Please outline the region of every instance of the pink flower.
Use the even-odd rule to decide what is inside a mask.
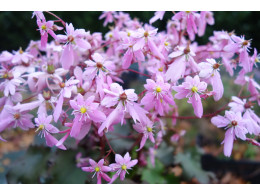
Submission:
[[[162,20],[165,13],[165,11],[156,11],[154,15],[149,21],[150,25],[151,24],[158,20],[158,19]]]
[[[170,138],[171,142],[177,143],[181,137],[182,137],[186,134],[186,130],[181,130],[180,132],[173,134]]]
[[[69,69],[74,63],[74,51],[73,46],[75,45],[86,50],[91,48],[91,46],[84,38],[84,37],[86,34],[85,30],[83,29],[78,29],[74,30],[74,28],[72,24],[70,22],[69,26],[67,23],[66,26],[66,35],[57,35],[58,40],[62,42],[66,42],[67,43],[64,47],[61,58],[62,67],[65,69]]]
[[[18,109],[13,106],[9,105],[5,105],[5,106],[2,112],[0,120],[1,121],[0,126],[0,132],[8,128],[16,128],[18,127],[24,130],[29,130],[29,128],[34,128],[34,125],[31,120],[33,117],[33,115],[29,114],[26,112],[20,112],[19,109]]]
[[[102,134],[103,130],[106,128],[108,129],[113,122],[119,118],[120,120],[121,118],[121,124],[123,124],[124,117],[126,113],[129,113],[135,122],[138,121],[136,120],[141,121],[146,120],[146,115],[147,111],[146,111],[136,103],[135,102],[138,98],[136,94],[135,92],[134,94],[134,89],[131,89],[123,90],[122,86],[116,83],[112,83],[110,86],[110,90],[104,88],[104,92],[108,94],[104,97],[104,98],[101,103],[101,105],[109,108],[113,106],[117,106],[116,107],[110,114],[107,118],[105,122],[101,125],[98,131],[99,134]]]
[[[12,63],[15,64],[20,64],[25,63],[23,64],[28,64],[29,62],[33,57],[32,55],[28,53],[23,51],[21,47],[19,50],[15,52],[13,57],[12,59]]]
[[[52,80],[56,82],[59,81],[61,82],[62,80],[62,76],[65,76],[68,72],[69,71],[62,68],[55,68],[55,66],[50,64],[46,65],[43,65],[42,68],[42,73],[41,71],[33,72],[25,76],[28,76],[28,85],[31,91],[36,92],[34,91],[39,91],[43,90],[46,86],[51,90],[52,90],[49,79],[50,80]]]
[[[58,142],[58,140],[50,134],[54,133],[58,133],[59,131],[58,129],[51,124],[50,124],[52,120],[52,115],[48,116],[45,115],[45,113],[42,113],[38,115],[38,118],[35,118],[35,122],[37,127],[38,127],[36,131],[36,132],[39,131],[39,134],[44,137],[45,137],[46,141],[46,144],[50,147],[55,146]],[[66,150],[65,146],[63,145],[59,146],[60,149]]]
[[[132,38],[126,37],[128,38],[125,38],[121,46],[120,44],[119,47],[116,49],[122,49],[120,48],[127,49],[127,50],[124,55],[122,59],[122,68],[124,69],[128,69],[132,63],[133,60],[138,62],[138,64],[141,64],[142,61],[145,61],[145,57],[141,49],[135,50],[134,51],[133,47],[136,42],[133,38]]]
[[[105,19],[103,26],[105,26],[109,23],[112,23],[114,18],[113,15],[115,12],[113,11],[105,11],[101,14],[103,15],[100,15],[99,20],[103,19],[104,17]]]
[[[84,100],[83,96],[80,94],[79,93],[76,99],[78,101],[72,100],[70,100],[70,104],[73,109],[74,109],[73,113],[75,116],[74,120],[73,121],[73,126],[72,126],[70,135],[73,137],[77,137],[79,135],[81,127],[83,123],[83,122],[90,123],[91,123],[91,120],[97,123],[104,122],[106,119],[106,117],[104,113],[98,110],[99,103],[94,103],[95,96],[91,96]],[[90,129],[90,125],[88,125],[88,130]]]
[[[186,77],[185,82],[181,83],[183,84],[178,86],[173,86],[173,89],[178,93],[173,96],[177,99],[189,98],[188,104],[189,103],[191,103],[194,109],[194,112],[197,117],[201,118],[203,114],[203,108],[200,95],[199,94],[199,93],[203,93],[206,89],[207,87],[207,83],[203,82],[200,82],[199,76],[197,75],[193,78],[189,76]]]
[[[200,13],[200,17],[198,19],[198,34],[199,36],[203,36],[204,35],[207,23],[211,25],[213,25],[215,21],[214,22],[213,12],[207,11],[201,11]]]
[[[133,125],[133,126],[136,131],[143,134],[139,149],[137,151],[141,150],[144,146],[146,142],[147,138],[148,139],[153,143],[155,143],[155,141],[153,133],[153,123],[149,120],[145,121],[147,122],[137,123]]]
[[[73,88],[76,88],[76,84],[79,83],[79,80],[74,79],[74,77],[71,77],[69,80],[64,83],[60,83],[59,86],[61,87],[61,91],[60,92],[58,101],[54,110],[53,117],[54,115],[54,121],[57,122],[59,118],[62,111],[63,101],[64,101],[64,97],[66,98],[70,98]]]
[[[0,56],[0,61],[1,63],[5,62],[8,63],[6,62],[11,62],[12,58],[13,58],[13,54],[7,51],[3,51]]]
[[[47,48],[46,47],[48,40],[48,34],[49,34],[55,39],[57,38],[55,32],[54,34],[53,28],[54,22],[52,21],[47,21],[46,23],[46,19],[42,20],[37,19],[37,24],[39,28],[41,36],[41,45],[43,48]]]
[[[93,78],[97,76],[102,77],[104,77],[108,72],[112,71],[115,67],[112,61],[107,61],[98,53],[94,53],[92,56],[92,57],[94,61],[90,60],[85,61],[85,62],[87,65],[87,67],[84,72],[84,76],[86,76],[86,78],[90,80],[95,79]]]
[[[165,59],[165,58],[159,50],[157,46],[155,45],[154,41],[154,37],[156,34],[158,29],[148,30],[142,29],[144,28],[140,28],[135,32],[136,33],[132,36],[137,39],[137,40],[133,47],[133,51],[136,51],[144,48],[145,45],[147,45],[150,50],[155,56],[160,58],[161,59]]]
[[[11,71],[1,70],[1,74],[0,72],[1,77],[5,80],[0,83],[0,90],[4,92],[4,96],[8,97],[10,94],[11,96],[15,94],[17,90],[17,87],[21,85],[23,83],[23,79],[20,77],[20,73],[17,71]]]
[[[169,109],[169,105],[175,105],[170,89],[171,89],[170,84],[164,82],[163,77],[159,76],[157,76],[157,78],[156,83],[154,80],[150,79],[148,79],[146,80],[147,84],[144,85],[144,86],[147,91],[145,95],[141,101],[141,104],[145,106],[145,109],[149,111],[150,110],[154,108],[162,117],[164,115],[165,111]]]
[[[258,68],[257,63],[259,63],[260,61],[260,54],[257,53],[257,49],[255,47],[254,49],[254,53],[250,60],[250,64],[249,71],[251,72],[253,68],[254,64],[256,68],[257,66]]]
[[[109,167],[110,167],[112,172],[115,172],[116,170],[115,176],[114,174],[110,182],[111,183],[113,183],[120,175],[120,179],[123,180],[124,180],[126,172],[127,173],[128,173],[127,170],[130,169],[138,163],[138,160],[131,160],[131,158],[128,152],[127,152],[124,157],[118,154],[115,155],[115,159],[116,163],[110,164]]]
[[[232,34],[231,39],[234,42],[232,42],[224,47],[224,51],[231,52],[239,52],[239,62],[241,66],[242,66],[246,73],[252,71],[251,65],[250,64],[250,60],[248,52],[251,47],[250,46],[250,40],[245,40],[244,36],[239,37]]]
[[[251,134],[255,134],[257,137],[260,133],[260,118],[256,115],[252,109],[253,109],[253,105],[252,102],[246,102],[246,99],[242,100],[237,97],[233,96],[232,98],[232,102],[229,103],[228,106],[231,107],[231,111],[235,112],[239,112],[243,113],[244,111],[243,118],[246,123],[246,127],[248,131]]]
[[[260,89],[260,85],[252,78],[248,78],[248,89],[252,97],[248,100],[253,101],[257,101],[258,105],[260,105],[260,95],[259,91]]]
[[[197,26],[195,21],[196,17],[196,13],[192,11],[183,11],[176,13],[172,18],[172,20],[177,20],[181,21],[182,20],[183,25],[184,23],[184,27],[186,27],[188,35],[189,35],[190,40],[192,40],[192,42],[195,38],[195,34],[197,34]]]
[[[217,101],[221,99],[223,95],[224,91],[224,89],[223,85],[219,71],[219,68],[220,64],[218,63],[213,59],[207,59],[207,62],[202,62],[197,65],[201,68],[199,75],[199,76],[204,79],[209,80],[213,88],[214,95],[214,100]]]
[[[96,175],[97,175],[97,184],[101,184],[101,178],[105,179],[108,183],[109,181],[110,183],[111,179],[105,172],[110,172],[112,169],[110,167],[102,165],[104,164],[104,159],[99,160],[99,161],[97,164],[94,160],[90,159],[89,158],[89,162],[91,166],[89,167],[82,167],[82,170],[86,172],[95,172],[92,178]]]
[[[211,121],[214,125],[218,127],[218,128],[225,127],[227,130],[225,134],[225,138],[223,142],[221,143],[224,143],[224,152],[225,156],[230,157],[231,153],[232,153],[233,143],[235,139],[235,137],[237,137],[243,140],[246,140],[246,136],[245,136],[248,131],[245,127],[245,123],[246,124],[243,118],[242,117],[241,112],[238,112],[236,113],[232,111],[226,111],[224,117],[219,115],[212,118]]]
[[[181,46],[183,47],[178,47],[176,51],[172,52],[169,56],[171,58],[175,58],[175,59],[172,64],[171,63],[165,75],[167,81],[170,80],[173,82],[175,82],[184,76],[186,69],[187,64],[194,72],[195,72],[199,70],[199,68],[197,64],[193,58],[194,55],[195,57],[195,53],[191,50],[189,46],[185,47]]]

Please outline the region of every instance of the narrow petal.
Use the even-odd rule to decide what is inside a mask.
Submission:
[[[70,66],[72,66],[74,62],[74,55],[73,48],[71,44],[67,44],[69,45],[66,45],[62,53],[61,60],[62,67],[67,70],[69,70]]]
[[[228,129],[225,134],[225,137],[223,143],[224,141],[224,155],[228,157],[230,157],[232,152],[234,139],[234,132],[232,135],[231,130],[232,129]]]

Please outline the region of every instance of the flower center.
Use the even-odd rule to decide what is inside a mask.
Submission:
[[[159,72],[163,72],[163,68],[161,66],[158,70]]]
[[[184,54],[186,54],[186,55],[190,53],[190,48],[188,47],[184,49]]]
[[[127,100],[127,94],[126,96],[125,92],[120,95],[120,100],[124,101]]]
[[[51,98],[51,92],[49,91],[43,91],[43,96],[45,100],[50,100]]]
[[[247,102],[244,106],[245,109],[251,108],[254,104],[253,103],[249,101],[250,102]]]
[[[149,34],[146,30],[144,33],[144,37],[148,37],[149,35]]]
[[[80,110],[80,111],[82,114],[86,113],[87,109],[85,107],[81,107]]]
[[[77,92],[83,95],[85,94],[85,90],[81,87],[78,87],[77,90]]]
[[[61,86],[59,87],[64,88],[65,87],[65,83],[62,82],[58,84]]]
[[[95,171],[98,172],[100,171],[100,168],[99,167],[95,167]]]
[[[44,129],[44,125],[42,123],[40,126],[39,124],[38,130],[43,130]]]
[[[231,123],[232,126],[237,126],[238,122],[237,124],[237,121],[233,120]]]
[[[247,41],[246,39],[242,44],[242,46],[247,46],[249,43],[248,39]]]
[[[198,88],[195,86],[194,85],[191,89],[192,92],[194,93],[198,92]]]
[[[46,25],[42,25],[41,28],[42,30],[46,30],[47,29]]]
[[[67,39],[69,42],[73,42],[74,41],[74,37],[71,35],[69,35]]]
[[[8,77],[8,73],[5,73],[2,77],[2,78],[7,79]]]
[[[101,69],[103,66],[103,64],[99,62],[96,63],[97,68]]]
[[[169,45],[169,42],[164,42],[164,45],[167,46]]]
[[[156,87],[156,92],[159,93],[163,90],[159,87]]]
[[[53,74],[55,72],[55,68],[54,65],[48,65],[47,67],[47,71],[49,74]]]
[[[148,132],[152,132],[152,128],[151,127],[147,127],[147,130]]]
[[[129,32],[128,31],[127,36],[130,37],[131,33]]]
[[[23,51],[21,47],[20,46],[19,53],[19,54],[23,54]]]
[[[125,164],[121,166],[122,171],[123,170],[126,170],[127,168],[127,166]]]
[[[18,120],[20,117],[20,113],[16,113],[13,115],[14,119]]]
[[[220,66],[220,64],[218,63],[214,64],[213,67],[214,69],[218,69]]]

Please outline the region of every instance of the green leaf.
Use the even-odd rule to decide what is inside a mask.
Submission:
[[[202,170],[200,163],[197,158],[192,158],[190,154],[189,153],[183,154],[185,153],[180,153],[175,156],[175,162],[176,164],[179,163],[182,165],[184,171],[184,175],[189,179],[193,178],[193,177],[197,178],[200,183],[208,183],[210,182],[210,178],[215,178],[215,175],[211,172],[209,172]]]
[[[90,174],[83,172],[80,168],[76,167],[76,163],[75,158],[77,152],[72,150],[63,151],[61,150],[53,150],[50,148],[38,146],[30,146],[27,151],[26,154],[19,158],[11,164],[8,172],[7,173],[6,178],[8,183],[84,183],[88,183],[92,182]]]

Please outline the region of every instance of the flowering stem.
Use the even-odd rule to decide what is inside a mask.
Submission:
[[[104,133],[104,138],[105,138],[107,143],[110,148],[111,151],[115,154],[116,154],[109,142],[105,134]]]
[[[252,144],[253,145],[260,147],[260,143],[255,140],[250,138],[246,138],[246,140],[247,142]]]
[[[240,90],[238,96],[240,99],[241,97],[241,95],[245,86],[246,85],[243,85]]]
[[[37,94],[36,94],[34,95],[33,95],[23,100],[21,103],[23,103],[37,96]]]
[[[130,69],[120,69],[115,72],[128,71],[133,72],[138,74],[144,76],[151,78],[151,76],[137,71]]]
[[[151,76],[137,71],[131,69],[127,69],[128,71],[133,72],[139,74],[143,76],[149,77],[150,79]]]
[[[139,136],[133,144],[130,149],[131,152],[135,146],[138,145],[138,144],[141,140],[143,135],[141,134],[139,134]]]
[[[104,158],[104,160],[109,156],[112,151],[111,148],[108,153]]]
[[[188,76],[193,76],[199,73],[199,71],[196,71],[198,72],[194,72],[189,74],[184,75],[183,79],[184,78]]]
[[[113,43],[118,42],[118,40],[113,40],[115,41],[109,41],[98,47],[93,50],[92,53],[100,49],[109,45]]]
[[[55,17],[61,22],[64,27],[66,27],[66,23],[59,17],[53,13],[48,11],[44,11],[47,13]]]
[[[137,95],[140,97],[142,97],[143,94],[147,92],[147,90],[143,90],[140,94]]]

